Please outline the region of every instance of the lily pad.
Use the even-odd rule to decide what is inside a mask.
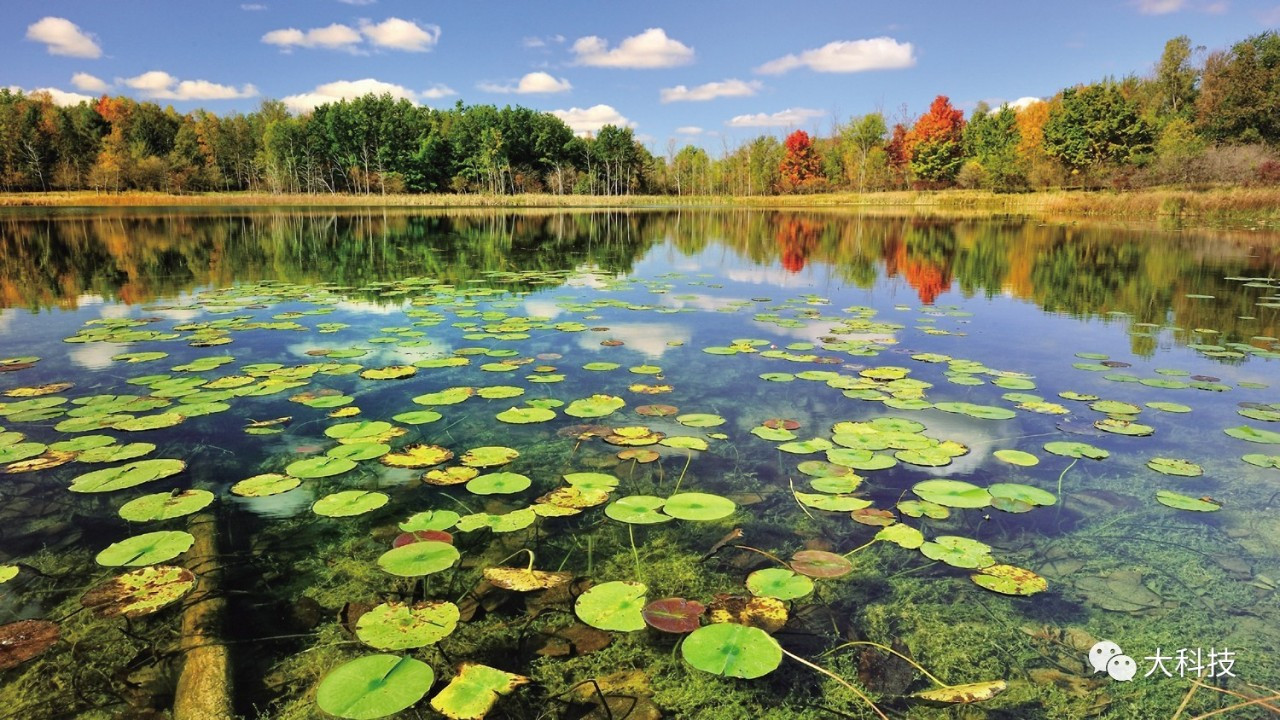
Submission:
[[[970,576],[971,580],[983,588],[1007,595],[1028,596],[1047,590],[1047,582],[1044,578],[1029,570],[1011,565],[993,565],[982,569]]]
[[[986,701],[999,694],[1007,688],[1007,683],[1003,680],[983,682],[949,686],[916,693],[911,696],[928,702],[944,705],[959,704],[967,704]]]
[[[349,517],[368,513],[385,505],[390,500],[386,494],[379,492],[359,490],[347,490],[326,495],[315,502],[312,507],[313,512],[324,517]]]
[[[153,565],[170,560],[187,551],[195,541],[191,534],[181,531],[157,531],[136,536],[114,543],[98,553],[95,559],[98,564],[111,567]]]
[[[549,421],[555,418],[556,414],[553,410],[534,407],[513,407],[496,415],[496,419],[502,422],[514,424],[529,424]]]
[[[1049,492],[1033,486],[1015,483],[994,483],[986,489],[993,498],[1002,498],[1024,503],[1033,506],[1050,506],[1056,504],[1057,500],[1056,496]]]
[[[802,575],[819,578],[834,578],[849,574],[853,569],[852,563],[844,556],[825,551],[815,550],[804,550],[795,552],[790,563],[791,569]]]
[[[384,553],[378,558],[377,563],[382,569],[391,574],[404,577],[424,576],[445,570],[453,566],[460,558],[460,553],[452,544],[436,541],[422,541],[395,548]]]
[[[423,698],[435,680],[434,672],[427,664],[408,656],[402,657],[390,654],[376,654],[355,659],[336,668],[322,679],[316,693],[316,703],[325,713],[350,720],[369,720],[394,714],[410,707]]]
[[[1259,453],[1242,455],[1243,460],[1248,463],[1259,467],[1280,469],[1280,455],[1267,455]]]
[[[365,441],[374,439],[392,429],[392,425],[384,421],[358,421],[333,425],[325,430],[325,436],[342,441]]]
[[[597,394],[589,397],[572,401],[563,409],[566,415],[581,418],[597,418],[609,415],[625,406],[625,401],[619,397],[603,394]]]
[[[690,521],[708,521],[719,520],[732,514],[736,509],[736,504],[727,498],[707,493],[689,492],[670,496],[663,506],[663,510],[666,514],[679,519]]]
[[[1257,429],[1246,425],[1239,426],[1225,429],[1224,432],[1231,437],[1255,443],[1266,444],[1280,444],[1280,432]]]
[[[924,535],[917,529],[901,522],[886,526],[875,535],[876,540],[891,542],[905,549],[917,549],[924,543]]]
[[[1188,460],[1163,457],[1155,457],[1147,462],[1147,466],[1151,469],[1166,475],[1185,477],[1197,477],[1203,475],[1203,468],[1199,465]]]
[[[752,573],[747,577],[746,586],[752,594],[758,596],[771,597],[781,600],[792,600],[804,597],[813,592],[814,584],[809,578],[790,569],[778,568],[766,568]]]
[[[630,524],[656,524],[670,521],[674,517],[662,513],[661,509],[666,502],[664,498],[652,496],[637,495],[621,498],[611,503],[605,508],[605,514],[610,518],[617,521]]]
[[[391,418],[399,423],[407,425],[418,425],[430,423],[439,420],[443,417],[441,413],[431,410],[422,410],[418,411],[409,411],[395,415]]]
[[[945,479],[935,479],[920,482],[913,486],[912,491],[924,500],[941,506],[953,508],[980,508],[989,505],[991,501],[991,495],[987,490],[964,481]]]
[[[454,457],[454,453],[450,450],[441,446],[428,444],[415,444],[403,448],[398,452],[381,455],[380,462],[386,466],[400,468],[426,468],[449,461]]]
[[[990,554],[991,547],[973,539],[955,536],[939,536],[932,541],[923,543],[919,551],[931,560],[940,561],[955,567],[977,569],[997,564]]]
[[[1182,510],[1201,512],[1213,512],[1221,509],[1221,504],[1208,498],[1195,498],[1168,490],[1159,490],[1156,494],[1157,501],[1169,507]]]
[[[1009,449],[1003,449],[992,453],[996,458],[1013,465],[1024,467],[1036,466],[1039,462],[1039,458],[1030,453],[1022,451]]]
[[[647,588],[644,584],[632,581],[612,581],[593,586],[577,598],[574,607],[576,615],[585,623],[602,630],[630,632],[644,629],[645,625],[642,612],[645,603],[644,598]]]
[[[363,643],[380,650],[401,650],[423,647],[439,641],[453,632],[460,618],[458,607],[450,602],[429,602],[412,605],[396,602],[388,602],[376,606],[361,616],[356,624],[356,635]]]
[[[1044,444],[1043,449],[1048,452],[1056,455],[1073,458],[1084,458],[1096,460],[1107,459],[1111,454],[1106,450],[1083,442],[1053,441]]]
[[[239,481],[230,488],[232,494],[243,497],[266,497],[286,492],[300,486],[301,479],[276,473],[264,473]]]
[[[137,498],[120,507],[118,513],[123,519],[133,522],[145,522],[171,519],[184,516],[203,509],[213,502],[215,496],[211,491],[200,489],[189,489],[183,491],[163,492]]]
[[[729,623],[718,623],[699,628],[686,637],[681,646],[681,652],[686,662],[695,668],[714,675],[750,679],[761,677],[775,670],[781,664],[782,651],[776,640],[759,628]]]
[[[451,720],[480,720],[486,716],[502,695],[508,694],[520,685],[529,682],[528,678],[484,665],[464,663],[457,674],[444,689],[431,700],[431,707]]]
[[[719,426],[725,422],[725,418],[718,415],[705,413],[691,413],[689,414],[683,414],[676,417],[677,422],[685,426],[702,428]]]
[[[506,464],[519,457],[519,452],[514,449],[503,446],[482,446],[467,451],[460,459],[461,464],[468,467],[479,468],[493,467]]]
[[[398,525],[399,529],[406,532],[429,531],[435,530],[440,531],[453,527],[460,517],[456,512],[449,510],[435,510],[416,513]]]
[[[195,587],[195,576],[187,569],[175,566],[158,565],[145,567],[122,574],[86,592],[81,599],[81,604],[103,617],[110,618],[120,616],[135,618],[151,614],[181,599]]]
[[[184,461],[173,459],[153,459],[132,462],[120,466],[94,471],[74,478],[69,489],[73,492],[84,493],[109,492],[133,487],[175,475],[187,468]]]
[[[517,592],[530,592],[558,587],[565,585],[574,577],[570,572],[553,572],[513,567],[492,567],[484,569],[483,574],[486,581],[495,586],[500,588]]]
[[[527,476],[512,472],[496,472],[481,475],[469,481],[465,487],[468,491],[478,495],[509,494],[520,492],[529,488],[533,482]]]
[[[333,476],[347,472],[357,467],[357,463],[349,459],[318,456],[296,461],[287,465],[284,471],[287,475],[302,479],[313,479]]]
[[[699,627],[701,617],[707,608],[702,603],[681,598],[667,598],[648,603],[642,610],[642,616],[648,625],[663,632],[683,634],[692,632]]]

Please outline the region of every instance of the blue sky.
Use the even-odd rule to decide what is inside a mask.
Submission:
[[[406,0],[257,0],[253,2],[64,1],[6,3],[7,30],[0,42],[0,86],[50,90],[60,102],[107,92],[169,104],[183,112],[200,106],[218,112],[253,110],[265,98],[283,99],[299,113],[319,102],[369,91],[385,91],[436,107],[465,103],[519,104],[560,114],[577,132],[588,132],[606,122],[628,125],[658,153],[671,139],[698,143],[714,151],[758,134],[798,128],[827,133],[833,121],[879,109],[892,119],[923,111],[936,94],[946,94],[960,107],[1050,95],[1062,87],[1111,75],[1149,72],[1168,38],[1183,34],[1211,50],[1280,25],[1280,0],[1155,0],[1048,2],[978,0],[974,2],[811,0],[760,2],[709,0],[618,2],[458,0],[451,2],[410,2]]]

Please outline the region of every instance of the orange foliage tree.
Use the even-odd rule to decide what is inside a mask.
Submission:
[[[779,167],[783,187],[791,191],[815,189],[822,181],[821,164],[809,134],[802,130],[796,130],[787,137],[784,142],[785,153]]]
[[[953,107],[947,96],[939,95],[932,102],[928,111],[920,117],[907,135],[906,140],[910,151],[911,169],[917,179],[929,184],[948,183],[954,178],[963,161],[963,148],[962,137],[965,124],[963,112]]]

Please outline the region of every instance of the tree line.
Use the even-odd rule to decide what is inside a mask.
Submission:
[[[833,124],[825,136],[797,130],[782,140],[766,133],[713,156],[701,147],[668,142],[665,154],[653,154],[628,128],[607,125],[589,137],[578,137],[558,116],[522,107],[458,104],[449,109],[431,109],[382,94],[325,104],[304,115],[291,115],[280,101],[267,100],[255,112],[218,115],[201,109],[186,113],[121,96],[59,107],[49,95],[0,89],[0,191],[84,190],[241,191],[315,194],[462,193],[649,194],[760,194],[960,187],[1010,192],[1054,187],[1125,188],[1151,185],[1280,184],[1280,33],[1268,31],[1207,55],[1184,35],[1168,41],[1151,75],[1108,79],[1063,89],[1050,98],[1017,107],[978,105],[967,118],[942,94],[917,118],[904,112],[892,123],[879,111]]]

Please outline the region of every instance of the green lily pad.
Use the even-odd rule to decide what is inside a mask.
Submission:
[[[774,670],[781,664],[782,651],[776,640],[759,628],[731,623],[716,623],[699,628],[686,637],[681,646],[682,657],[694,668],[719,676],[753,679],[764,676]]]
[[[243,497],[265,497],[283,493],[298,487],[301,483],[301,479],[276,473],[264,473],[239,481],[229,489],[232,494]]]
[[[370,442],[355,442],[347,444],[341,444],[331,448],[325,453],[327,457],[356,461],[360,461],[378,458],[390,452],[390,446],[384,443]]]
[[[920,547],[920,552],[930,559],[943,562],[954,567],[975,569],[993,566],[996,562],[989,554],[991,547],[973,539],[955,536],[939,536],[932,541],[923,543]]]
[[[0,463],[6,463],[17,462],[41,455],[48,449],[48,446],[42,443],[34,442],[21,442],[4,447],[0,447]]]
[[[1050,506],[1056,504],[1057,500],[1056,496],[1049,492],[1036,487],[1023,484],[1011,483],[996,483],[986,488],[993,498],[1001,498],[1024,503],[1033,506]]]
[[[689,414],[683,414],[676,417],[677,422],[685,426],[702,428],[719,426],[725,422],[725,418],[718,415],[705,413],[691,413]]]
[[[564,480],[570,485],[585,490],[598,490],[610,492],[618,486],[621,481],[616,476],[605,473],[594,472],[565,473]]]
[[[804,597],[813,592],[814,586],[813,581],[807,577],[789,569],[779,568],[768,568],[753,572],[747,577],[746,586],[751,593],[756,596],[772,597],[781,600],[792,600]]]
[[[493,467],[506,464],[519,457],[519,452],[514,449],[503,446],[482,446],[467,451],[460,459],[460,463],[466,467],[481,468]]]
[[[583,369],[590,371],[609,371],[617,369],[621,366],[617,363],[609,362],[604,362],[592,362],[582,365]]]
[[[917,528],[901,523],[895,523],[882,528],[875,536],[876,540],[891,542],[907,549],[917,549],[924,543],[924,536]]]
[[[1167,475],[1186,477],[1195,477],[1203,475],[1203,468],[1197,464],[1188,460],[1162,457],[1155,457],[1147,462],[1147,466],[1151,469]]]
[[[1191,412],[1192,408],[1186,405],[1172,402],[1160,401],[1155,401],[1144,404],[1149,408],[1165,412],[1174,413],[1186,413]]]
[[[689,492],[670,496],[666,501],[663,507],[663,511],[674,518],[691,521],[711,521],[721,519],[730,515],[736,510],[736,504],[727,498],[707,493]]]
[[[603,394],[597,394],[589,397],[572,401],[563,409],[566,415],[581,418],[597,418],[609,415],[625,406],[625,401],[619,397]]]
[[[313,479],[333,476],[347,472],[358,466],[356,462],[348,459],[325,456],[318,456],[296,461],[288,465],[283,471],[288,475],[302,479]]]
[[[911,490],[923,500],[946,507],[955,508],[981,508],[990,504],[991,496],[988,490],[964,481],[945,479],[936,479],[919,482]]]
[[[1157,501],[1169,507],[1182,510],[1201,512],[1213,512],[1221,509],[1221,504],[1210,499],[1195,498],[1168,490],[1159,490],[1156,494]]]
[[[1130,403],[1112,400],[1100,400],[1090,404],[1090,408],[1098,412],[1111,415],[1117,414],[1124,415],[1136,415],[1142,409],[1138,406]]]
[[[435,680],[434,672],[427,664],[408,656],[402,657],[390,654],[376,654],[355,659],[336,668],[322,679],[316,693],[316,703],[325,713],[350,720],[369,720],[395,714],[412,706],[423,698]]]
[[[465,486],[468,491],[478,495],[509,494],[520,492],[529,488],[532,483],[531,479],[524,475],[512,472],[495,472],[481,475],[469,481]]]
[[[185,419],[185,415],[175,412],[170,412],[131,418],[114,423],[112,427],[117,430],[133,432],[167,428],[178,425]]]
[[[549,409],[530,407],[513,407],[496,415],[496,419],[502,422],[514,424],[529,424],[549,421],[556,417],[556,413]]]
[[[409,411],[395,415],[391,418],[399,423],[407,425],[418,425],[430,423],[439,420],[443,417],[441,413],[431,410],[422,410],[418,411]]]
[[[390,500],[386,494],[379,492],[359,490],[347,490],[326,495],[315,502],[312,507],[313,512],[324,517],[348,517],[368,513],[385,505]]]
[[[84,435],[71,440],[56,442],[49,444],[48,449],[61,452],[81,452],[87,450],[100,448],[116,444],[115,438],[107,435]]]
[[[384,421],[357,421],[333,425],[325,430],[324,434],[328,437],[342,441],[351,441],[370,440],[379,436],[392,429],[392,425]]]
[[[69,489],[73,492],[85,493],[108,492],[133,487],[174,475],[186,469],[185,461],[173,459],[153,459],[132,462],[120,466],[94,471],[74,478]]]
[[[1030,453],[1022,451],[1009,449],[1003,449],[994,452],[993,454],[996,458],[1013,465],[1024,467],[1030,467],[1039,464],[1039,458]]]
[[[145,522],[171,519],[184,516],[204,509],[216,499],[212,492],[201,489],[189,489],[183,491],[165,492],[148,495],[133,500],[120,507],[118,513],[123,519],[133,522]]]
[[[399,529],[405,532],[411,532],[433,530],[446,530],[454,526],[460,518],[456,512],[449,510],[420,511],[399,524]]]
[[[781,442],[793,440],[797,437],[792,431],[781,428],[771,428],[763,426],[758,426],[750,430],[752,434],[769,441]]]
[[[462,516],[456,524],[457,529],[464,532],[469,532],[486,528],[496,533],[514,532],[525,529],[534,523],[538,516],[534,508],[528,507],[502,514],[478,513]],[[543,504],[536,507],[548,507]]]
[[[1105,432],[1122,435],[1131,436],[1148,436],[1154,433],[1154,427],[1132,421],[1118,420],[1114,418],[1106,418],[1095,422],[1094,427]],[[1276,438],[1280,438],[1279,434]]]
[[[902,500],[897,503],[896,507],[901,513],[910,517],[927,517],[931,519],[944,519],[950,516],[950,510],[946,507],[932,502],[912,500]]]
[[[778,446],[777,449],[783,452],[794,454],[807,454],[831,450],[833,447],[833,443],[825,438],[816,437],[808,440],[788,442]]]
[[[98,564],[106,566],[141,566],[158,564],[174,558],[188,550],[194,542],[194,538],[191,534],[180,531],[158,531],[131,537],[115,543],[98,553],[95,559]]]
[[[1052,441],[1044,444],[1043,449],[1053,454],[1065,457],[1076,458],[1084,458],[1096,460],[1101,460],[1110,456],[1109,451],[1082,442]]]
[[[467,387],[454,387],[439,391],[416,396],[411,400],[417,404],[431,406],[458,404],[470,398],[475,392],[473,388]]]
[[[1245,462],[1259,467],[1280,469],[1280,455],[1267,455],[1258,453],[1256,454],[1247,454],[1241,457]]]
[[[457,674],[444,689],[431,700],[431,707],[451,720],[482,720],[498,701],[499,697],[510,693],[518,686],[528,682],[528,678],[483,665],[464,662]]]
[[[872,501],[848,495],[813,494],[796,492],[795,496],[798,501],[804,505],[817,509],[834,512],[848,512],[869,507]]]
[[[1224,432],[1231,437],[1255,443],[1266,444],[1280,444],[1280,432],[1257,429],[1246,425],[1239,426],[1225,429]]]
[[[647,588],[644,584],[632,581],[612,581],[593,586],[577,598],[574,607],[575,614],[585,623],[598,629],[627,632],[639,631],[645,628],[642,610],[645,604],[645,595]]]
[[[993,420],[1004,420],[1016,417],[1016,412],[1005,408],[981,405],[964,402],[943,402],[934,404],[934,408],[945,412],[961,414],[975,418]]]
[[[453,632],[460,618],[458,607],[450,602],[429,602],[412,605],[396,602],[388,602],[376,606],[361,616],[356,625],[356,635],[363,643],[380,650],[401,650],[423,647],[439,641]]]
[[[451,544],[433,540],[427,540],[408,544],[385,552],[378,558],[377,563],[382,569],[391,574],[404,577],[424,576],[445,570],[453,566],[460,558],[460,552]]]
[[[662,513],[661,509],[666,502],[665,498],[650,496],[639,495],[620,498],[606,506],[605,511],[606,516],[617,521],[630,524],[656,524],[670,521],[674,518]]]
[[[663,439],[658,443],[664,446],[673,448],[703,451],[708,450],[708,445],[706,441],[701,438],[688,436],[671,436]]]

